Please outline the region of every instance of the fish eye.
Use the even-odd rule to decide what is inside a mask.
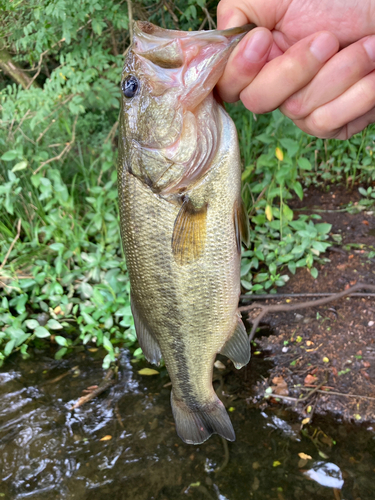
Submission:
[[[135,76],[129,75],[122,83],[121,85],[124,96],[128,98],[133,98],[136,93],[139,87],[139,82],[137,78]]]

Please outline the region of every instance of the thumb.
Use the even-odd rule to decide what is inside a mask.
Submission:
[[[273,30],[278,22],[283,17],[292,0],[221,0],[218,5],[217,10],[218,29],[225,29],[243,25],[250,22],[263,27]]]

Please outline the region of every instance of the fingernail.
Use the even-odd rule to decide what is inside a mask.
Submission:
[[[375,36],[369,36],[363,44],[364,47],[369,57],[372,61],[375,61]]]
[[[254,63],[259,62],[264,58],[270,47],[270,41],[268,35],[263,31],[258,31],[253,34],[247,42],[245,49],[243,53],[244,57],[249,61]]]
[[[333,35],[329,33],[322,33],[315,37],[310,46],[310,50],[315,57],[321,62],[325,62],[337,51],[338,45],[337,39]]]

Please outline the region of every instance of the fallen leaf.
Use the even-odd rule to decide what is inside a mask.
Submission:
[[[336,368],[332,366],[331,369],[332,372],[335,377],[339,376],[338,375],[338,372]]]
[[[274,384],[271,388],[274,395],[282,395],[286,396],[289,394],[287,382],[280,376],[279,377],[275,377],[272,379],[272,383]]]
[[[111,435],[108,435],[104,436],[104,437],[99,440],[101,441],[108,441],[112,439],[112,436]]]
[[[309,340],[307,340],[306,343],[307,346],[315,345],[313,344],[315,343]]]
[[[306,454],[302,452],[297,455],[302,459],[309,460],[307,459],[312,459],[312,457],[311,456]]]
[[[367,220],[363,220],[362,223],[362,224],[369,225],[369,222]]]
[[[149,368],[144,368],[140,370],[139,369],[138,374],[143,375],[150,376],[155,375],[159,375],[159,372],[156,370]]]
[[[277,467],[281,465],[281,462],[279,461],[274,461],[273,463],[273,467]]]
[[[305,377],[304,382],[305,385],[309,384],[313,384],[315,381],[316,383],[317,377],[314,376],[310,374],[309,374]]]
[[[371,363],[367,361],[363,361],[363,365],[365,368],[369,368],[371,365],[369,364]]]
[[[354,254],[352,254],[348,256],[349,259],[353,259],[354,258]]]
[[[341,270],[345,270],[347,266],[347,264],[341,264],[336,266],[337,268],[337,269]]]

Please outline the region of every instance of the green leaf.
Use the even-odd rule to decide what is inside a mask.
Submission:
[[[324,253],[329,246],[332,246],[328,243],[323,243],[318,241],[314,241],[312,244],[312,248],[313,248],[319,252]]]
[[[50,336],[50,332],[45,328],[43,326],[39,326],[34,330],[34,334],[39,338],[45,338]]]
[[[256,275],[253,282],[260,283],[264,281],[268,278],[268,273],[260,273]]]
[[[68,347],[68,343],[66,339],[64,337],[60,336],[56,336],[55,339],[56,343],[57,343],[62,346]]]
[[[59,360],[60,359],[65,355],[68,349],[64,347],[62,348],[55,353],[55,359]]]
[[[9,150],[11,151],[8,151],[1,156],[1,160],[6,161],[11,161],[17,158],[18,156],[18,155],[17,151],[13,150]]]
[[[113,351],[113,346],[110,340],[105,336],[103,336],[103,347],[109,352]]]
[[[28,164],[25,160],[18,163],[12,168],[12,172],[18,171],[22,170],[26,168]]]
[[[293,212],[285,203],[283,206],[283,214],[285,218],[289,221],[292,221],[293,219]]]
[[[294,261],[290,261],[288,264],[288,268],[290,272],[294,275],[296,272],[296,262]]]
[[[51,330],[55,330],[62,329],[63,328],[61,324],[57,321],[54,319],[49,319],[47,323],[48,328],[53,329]]]
[[[58,252],[62,252],[64,249],[65,248],[63,244],[61,243],[54,243],[49,246],[50,249]]]
[[[14,339],[10,339],[5,346],[4,350],[4,354],[5,356],[9,356],[13,350],[14,346],[15,346],[16,340]]]
[[[314,279],[316,279],[318,275],[318,270],[314,267],[313,266],[310,270],[310,272]]]
[[[31,335],[32,334],[28,334],[24,333],[23,334],[19,336],[16,340],[15,348],[16,347],[17,347],[24,343]]]
[[[302,200],[303,198],[303,190],[302,186],[299,181],[295,181],[293,185],[294,190],[299,198]]]
[[[306,158],[300,157],[297,162],[300,168],[304,170],[308,170],[308,171],[312,170],[312,167],[310,163]]]
[[[25,323],[28,328],[32,330],[36,329],[39,325],[40,326],[38,321],[33,319],[29,320],[28,319]]]
[[[317,223],[319,224],[315,224],[315,228],[318,232],[320,234],[324,235],[330,232],[332,228],[332,225],[327,223]]]

